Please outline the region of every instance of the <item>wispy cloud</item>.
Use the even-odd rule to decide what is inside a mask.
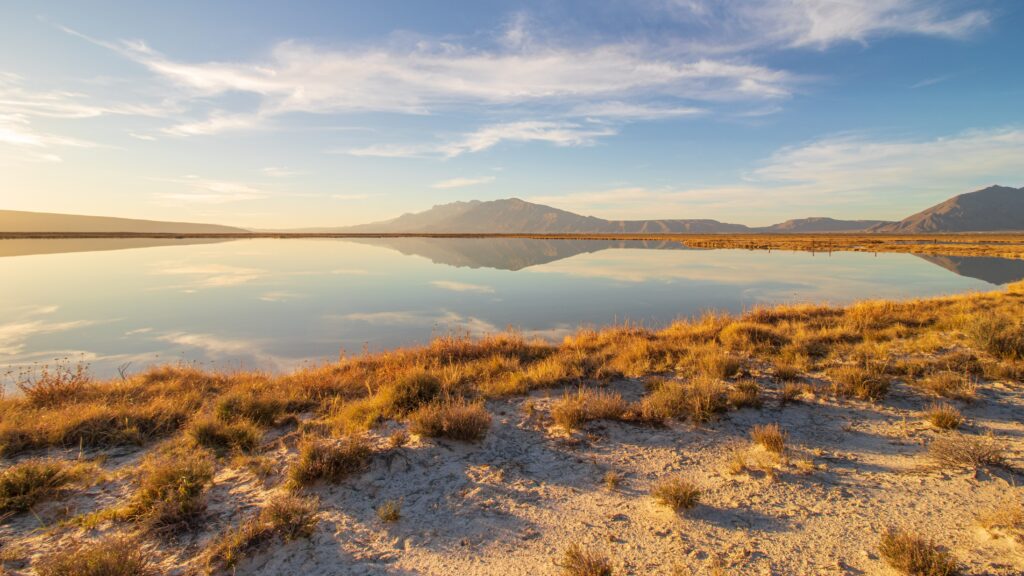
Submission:
[[[333,194],[331,197],[337,200],[348,201],[362,200],[370,198],[377,196],[373,194],[361,193],[352,193],[350,194]]]
[[[432,281],[430,285],[446,290],[458,292],[494,293],[495,289],[491,286],[451,281],[446,281],[441,280],[437,281]]]
[[[0,114],[0,145],[4,145],[12,149],[16,153],[15,158],[28,161],[59,162],[63,159],[52,149],[63,147],[88,148],[97,147],[95,143],[74,138],[65,137],[36,130],[26,114]]]
[[[286,167],[276,166],[269,166],[259,169],[261,173],[267,176],[275,178],[286,178],[304,174],[304,172]]]
[[[156,263],[153,273],[159,275],[180,276],[188,279],[186,283],[178,286],[169,286],[169,288],[180,289],[187,291],[193,291],[206,288],[220,288],[245,284],[266,276],[265,270],[220,264],[192,264],[181,262]]]
[[[22,311],[10,322],[0,324],[0,355],[14,356],[23,352],[29,339],[39,335],[66,332],[94,324],[94,322],[83,320],[62,321],[49,318],[59,310],[54,306],[41,306]]]
[[[418,311],[385,311],[366,313],[353,313],[335,317],[341,320],[346,321],[364,322],[369,324],[388,325],[434,326],[446,330],[464,332],[474,336],[497,333],[501,330],[492,323],[474,316],[469,316],[446,310],[438,312]]]
[[[434,183],[430,188],[437,189],[452,189],[473,186],[488,183],[494,181],[496,177],[490,176],[486,176],[482,177],[458,177],[444,180]]]
[[[166,178],[154,180],[180,185],[185,189],[180,192],[163,192],[155,194],[156,198],[166,203],[181,204],[222,204],[240,201],[261,199],[268,196],[269,192],[246,183],[203,178],[195,175],[189,175],[181,178]]]
[[[616,119],[648,120],[698,115],[708,112],[708,110],[697,107],[657,105],[633,103],[618,101],[608,101],[610,102],[589,103],[576,106],[568,112],[570,116]]]

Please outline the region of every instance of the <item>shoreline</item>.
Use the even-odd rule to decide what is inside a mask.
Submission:
[[[1004,290],[909,301],[865,301],[842,307],[808,304],[756,308],[739,315],[707,315],[654,330],[631,325],[581,331],[553,345],[506,332],[478,339],[440,338],[425,346],[366,355],[277,375],[254,372],[207,372],[184,365],[166,365],[110,381],[94,382],[71,367],[29,386],[27,397],[0,400],[0,435],[5,469],[42,463],[59,468],[60,484],[38,487],[30,502],[0,491],[0,561],[10,574],[28,574],[51,558],[88,554],[97,546],[141,550],[156,573],[465,574],[563,574],[573,546],[621,574],[770,574],[886,573],[891,564],[883,536],[890,529],[901,529],[971,573],[1018,574],[1024,569],[1024,515],[1000,520],[988,513],[1024,505],[1024,306],[1024,282]],[[158,489],[167,480],[192,487],[185,493]]]

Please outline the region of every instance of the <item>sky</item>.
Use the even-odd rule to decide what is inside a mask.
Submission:
[[[454,201],[517,197],[588,215],[617,219],[708,218],[757,226],[804,216],[899,219],[960,193],[995,184],[1024,187],[1024,4],[1017,0],[680,0],[406,1],[40,2],[0,0],[0,209],[40,211],[219,223],[254,228],[337,226],[380,220]]]

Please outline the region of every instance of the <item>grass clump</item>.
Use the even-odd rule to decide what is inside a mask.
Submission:
[[[932,441],[927,450],[927,456],[936,466],[948,468],[968,468],[975,469],[990,466],[1002,467],[1006,465],[1003,449],[992,438],[968,436],[961,434],[953,434],[941,436]]]
[[[127,510],[127,516],[143,521],[153,528],[187,527],[193,524],[206,509],[206,491],[213,477],[214,465],[209,455],[202,452],[187,452],[180,449],[148,457],[141,466],[138,487]]]
[[[969,402],[975,399],[977,386],[975,380],[967,374],[948,371],[932,373],[915,384],[921,389],[937,396]]]
[[[609,470],[602,476],[602,483],[607,490],[614,491],[618,489],[623,484],[623,477],[621,473],[613,470]]]
[[[486,435],[491,425],[491,416],[482,402],[470,402],[463,399],[459,399],[424,405],[409,416],[411,432],[430,437],[441,437],[468,442],[482,440]]]
[[[15,382],[16,386],[30,405],[37,407],[53,407],[78,400],[88,392],[91,386],[91,380],[88,374],[87,365],[81,362],[74,365],[66,360],[56,362],[53,366],[43,365],[38,372],[34,369],[20,373]]]
[[[722,344],[731,349],[754,351],[772,351],[777,350],[789,342],[789,338],[773,327],[755,323],[742,321],[738,321],[725,326],[719,334],[719,339]]]
[[[734,376],[739,372],[743,365],[741,359],[731,354],[716,347],[708,347],[695,354],[693,359],[693,363],[699,373],[708,376],[720,379],[726,379]]]
[[[381,521],[385,523],[390,523],[397,522],[401,517],[401,502],[398,500],[387,500],[380,505],[376,510],[376,514]]]
[[[756,380],[750,379],[738,382],[727,394],[727,400],[730,405],[738,409],[746,407],[759,408],[763,405],[760,393],[760,386]]]
[[[285,493],[276,495],[256,513],[237,527],[223,533],[211,543],[204,554],[206,566],[210,572],[231,570],[248,553],[261,545],[277,538],[286,542],[312,536],[318,522],[317,514],[319,503],[315,497],[305,498]]]
[[[648,394],[641,400],[639,411],[642,419],[651,422],[661,422],[675,418],[688,418],[697,423],[707,422],[726,407],[726,390],[722,382],[716,379],[705,377],[699,377],[685,384],[677,381],[670,381]]]
[[[963,422],[963,416],[957,408],[947,403],[936,403],[929,406],[925,412],[925,419],[934,427],[941,430],[952,430],[958,428]]]
[[[992,509],[982,513],[977,519],[978,525],[994,536],[1010,538],[1020,544],[1024,544],[1024,499],[1009,494],[1004,503]]]
[[[831,380],[833,392],[838,396],[853,398],[875,402],[883,398],[888,392],[890,384],[888,379],[884,375],[860,366],[849,365],[832,369],[828,374]]]
[[[441,395],[442,383],[436,376],[423,369],[414,369],[378,388],[374,394],[343,404],[334,416],[335,426],[345,432],[365,430],[388,418],[403,418],[425,405],[432,403]]]
[[[620,420],[624,418],[629,407],[627,402],[617,393],[585,388],[580,388],[575,394],[567,393],[552,405],[551,414],[555,424],[570,432],[578,428],[584,423],[595,420]]]
[[[190,424],[186,429],[186,435],[196,444],[219,453],[236,452],[253,452],[258,446],[263,433],[251,421],[243,420],[232,422],[225,422],[219,419],[211,417],[201,417]]]
[[[73,465],[54,459],[37,458],[20,462],[0,471],[0,514],[8,512],[20,512],[28,510],[38,503],[54,495],[68,485],[80,479],[86,470],[82,465]]]
[[[562,556],[561,562],[557,563],[563,576],[612,576],[613,572],[611,563],[607,556],[585,548],[578,544],[574,543],[565,550]]]
[[[680,476],[673,476],[660,481],[651,488],[651,495],[658,503],[668,507],[677,512],[693,508],[698,502],[702,492],[692,481]]]
[[[1024,322],[990,313],[974,320],[969,329],[969,333],[975,345],[996,357],[1006,360],[1017,360],[1024,359]]]
[[[941,549],[932,542],[906,531],[890,529],[884,533],[881,539],[879,550],[882,557],[892,568],[908,576],[953,576],[960,573],[957,563],[948,552]]]
[[[287,475],[291,485],[298,487],[306,486],[321,480],[333,482],[341,481],[348,476],[363,469],[368,462],[372,452],[368,443],[362,438],[354,437],[337,441],[309,438],[300,443],[298,459],[289,467]]]
[[[96,542],[78,545],[70,548],[55,551],[33,566],[39,576],[153,576],[157,574],[157,570],[148,553],[142,549],[136,540],[120,536],[112,536]]]
[[[755,425],[752,429],[750,433],[751,438],[754,443],[761,446],[766,450],[775,454],[780,454],[784,453],[789,434],[785,431],[776,423],[764,425]]]

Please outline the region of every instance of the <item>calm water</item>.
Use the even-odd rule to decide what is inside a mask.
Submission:
[[[1024,261],[987,258],[922,257],[900,254],[774,252],[729,250],[692,250],[664,243],[553,240],[405,238],[374,240],[238,240],[234,241],[64,240],[0,241],[0,368],[68,358],[87,361],[96,375],[111,376],[124,364],[134,371],[156,361],[188,361],[221,368],[240,367],[284,370],[305,362],[335,359],[342,350],[352,353],[426,342],[434,335],[454,331],[479,335],[512,326],[554,340],[583,325],[596,326],[627,320],[656,326],[709,309],[739,311],[760,303],[819,301],[842,303],[865,298],[899,298],[981,290],[1024,278]]]

